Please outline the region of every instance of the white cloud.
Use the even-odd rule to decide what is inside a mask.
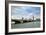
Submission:
[[[31,14],[23,15],[18,15],[12,16],[12,19],[22,19],[23,16],[24,20],[26,18],[27,19],[31,18],[32,20],[33,18],[32,19],[33,15],[32,17],[33,13],[29,13]]]

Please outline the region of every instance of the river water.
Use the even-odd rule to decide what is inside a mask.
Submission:
[[[40,26],[40,21],[35,21],[37,22],[29,22],[21,24],[22,23],[18,24],[11,24],[11,28],[13,29],[24,28],[39,28]]]

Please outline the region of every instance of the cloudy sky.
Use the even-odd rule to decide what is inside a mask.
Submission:
[[[39,18],[40,12],[40,7],[36,7],[26,6],[12,6],[11,9],[12,18],[21,19],[23,17],[29,19],[27,18],[32,18],[33,15],[35,18]]]

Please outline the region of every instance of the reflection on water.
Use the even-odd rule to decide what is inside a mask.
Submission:
[[[37,22],[29,22],[21,24],[22,23],[18,24],[11,24],[11,28],[13,29],[22,28],[39,28],[40,26],[40,21],[35,21]]]

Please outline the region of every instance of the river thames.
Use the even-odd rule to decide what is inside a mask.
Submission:
[[[24,28],[39,28],[40,26],[40,21],[36,21],[38,22],[30,22],[24,23],[20,24],[22,23],[18,24],[11,24],[11,28],[13,29]]]

